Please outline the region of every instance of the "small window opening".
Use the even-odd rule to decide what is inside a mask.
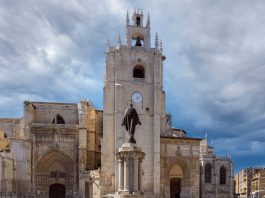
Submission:
[[[226,171],[225,167],[221,167],[220,170],[220,183],[221,185],[225,185],[226,183]]]
[[[140,16],[136,17],[136,24],[139,28],[140,26],[140,17],[138,17]]]
[[[55,115],[57,116],[53,119],[52,123],[57,124],[65,124],[65,122],[62,116],[58,115]]]
[[[136,66],[133,71],[133,77],[136,78],[145,78],[145,71],[143,67],[141,66]]]

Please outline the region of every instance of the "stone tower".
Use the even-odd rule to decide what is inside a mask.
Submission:
[[[154,48],[150,48],[150,19],[149,14],[144,26],[144,16],[141,10],[137,10],[133,12],[132,23],[130,23],[128,12],[126,19],[126,42],[123,46],[119,35],[117,45],[113,47],[109,47],[109,40],[107,43],[106,68],[105,76],[104,99],[103,131],[102,156],[101,184],[103,188],[102,194],[106,194],[117,191],[117,178],[118,166],[115,160],[115,154],[118,150],[127,140],[127,135],[125,129],[121,125],[124,112],[128,104],[132,102],[139,115],[142,125],[136,127],[135,138],[138,144],[146,155],[143,164],[141,172],[142,176],[141,189],[147,197],[159,197],[160,183],[160,133],[165,129],[165,100],[163,88],[163,66],[162,62],[165,58],[162,54],[162,46],[159,47],[158,38],[156,34]]]

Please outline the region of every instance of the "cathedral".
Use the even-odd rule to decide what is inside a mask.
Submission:
[[[116,46],[111,46],[107,40],[106,51],[106,57],[103,111],[95,109],[92,103],[87,101],[82,101],[78,103],[36,102],[24,101],[24,112],[22,118],[0,118],[0,158],[1,162],[0,171],[1,176],[0,189],[0,197],[5,197],[76,198],[98,198],[105,197],[130,198],[233,198],[233,164],[231,158],[218,156],[214,153],[214,148],[208,144],[207,138],[202,139],[190,137],[186,131],[172,127],[170,114],[165,112],[165,92],[163,88],[163,61],[167,60],[163,53],[162,43],[160,43],[156,34],[154,40],[154,47],[151,47],[150,20],[149,14],[144,22],[143,11],[135,10],[130,21],[128,12],[126,18],[126,37],[123,45],[119,36]],[[128,135],[122,123],[125,110],[131,103],[137,112],[141,125],[136,125],[135,136],[136,143],[128,143]]]

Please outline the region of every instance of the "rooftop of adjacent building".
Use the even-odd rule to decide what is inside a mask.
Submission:
[[[18,122],[22,119],[18,118],[0,118],[0,123],[15,123],[13,124],[20,123]]]

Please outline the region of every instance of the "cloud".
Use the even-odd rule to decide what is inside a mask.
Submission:
[[[217,152],[221,154],[232,153],[238,164],[248,165],[247,158],[255,153],[251,159],[258,164],[263,164],[258,160],[264,156],[263,152],[265,120],[265,74],[265,39],[264,14],[265,4],[261,1],[214,1],[207,0],[151,1],[139,1],[105,0],[99,1],[71,0],[67,1],[59,0],[55,1],[13,0],[13,1],[0,1],[0,117],[22,117],[22,100],[44,101],[77,102],[82,99],[90,98],[97,108],[102,108],[104,66],[105,62],[105,38],[109,32],[111,45],[116,45],[118,32],[124,37],[124,30],[126,10],[131,14],[135,8],[143,8],[145,18],[150,11],[151,21],[152,45],[154,41],[154,33],[158,31],[159,39],[163,40],[164,53],[167,57],[164,66],[164,75],[165,89],[167,96],[167,110],[172,113],[174,126],[185,129],[190,136],[203,137],[206,130],[211,140],[215,142]]]

